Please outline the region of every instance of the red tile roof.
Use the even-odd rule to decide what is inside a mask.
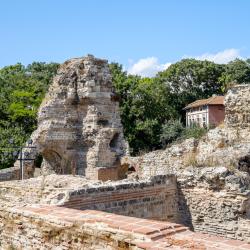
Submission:
[[[198,100],[187,105],[184,109],[187,109],[201,106],[206,105],[224,105],[224,96],[213,96],[207,99],[204,99]]]

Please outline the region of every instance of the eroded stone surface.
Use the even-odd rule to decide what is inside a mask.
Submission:
[[[23,181],[13,181],[0,183],[0,203],[2,208],[22,206],[27,206],[31,204],[50,204],[83,210],[88,209],[94,209],[119,214],[132,216],[142,218],[148,218],[162,220],[176,221],[178,217],[177,208],[177,198],[176,181],[175,176],[171,175],[167,176],[157,176],[142,180],[124,180],[105,182],[93,180],[88,180],[82,176],[59,175],[55,175],[41,176],[37,178],[33,178]]]
[[[190,139],[163,150],[155,151],[136,158],[123,157],[122,164],[127,166],[133,165],[140,179],[104,183],[77,176],[52,175],[21,181],[0,183],[0,234],[5,245],[12,244],[19,246],[25,245],[26,249],[31,249],[39,243],[47,249],[53,244],[62,249],[69,247],[77,249],[84,244],[90,249],[117,249],[117,247],[135,249],[249,249],[250,235],[250,179],[249,174],[250,164],[250,128],[247,116],[249,112],[249,93],[250,85],[233,89],[226,98],[226,125],[209,131],[201,140]],[[110,105],[115,99],[110,91],[111,99],[105,94],[101,99],[92,81],[88,84],[86,93],[78,77],[80,71],[82,73],[81,63],[89,60],[98,67],[106,63],[90,57],[80,59],[73,59],[65,63],[53,84],[47,98],[42,105],[38,129],[32,136],[45,158],[43,169],[48,172],[85,174],[93,179],[101,177],[100,175],[118,178],[117,167],[113,167],[123,154],[119,149],[125,149],[123,137],[118,139],[114,131],[121,131],[120,118]],[[32,208],[30,212],[39,214],[30,217],[29,209],[11,208],[18,206],[28,206],[35,204],[52,204],[80,209],[95,209],[142,218],[151,218],[178,221],[197,231],[202,231],[207,233],[245,241],[241,242],[223,238],[194,233],[189,231],[182,232],[172,238],[167,236],[173,231],[166,229],[167,241],[163,241],[161,229],[157,228],[158,221],[149,227],[144,225],[153,221],[139,221],[140,227],[131,225],[128,218],[117,217],[117,224],[111,214],[111,226],[101,219],[105,216],[102,212],[98,219],[88,218],[91,227],[74,223],[81,220],[82,212],[73,210],[73,212],[63,212],[64,208],[60,207],[59,219],[54,217],[53,212],[47,208],[36,211]],[[98,111],[105,115],[102,106],[111,108],[112,126],[107,125],[106,119],[98,119]],[[171,178],[156,175],[174,174],[177,178],[178,192]],[[149,234],[162,239],[155,242],[147,238]],[[73,117],[65,115],[62,120],[62,113],[69,110]],[[145,240],[131,244],[138,237]],[[75,165],[74,159],[78,159],[81,164]],[[56,103],[59,95],[63,103]],[[54,146],[58,154],[50,152]],[[237,120],[230,119],[239,113]],[[81,138],[79,145],[75,135]],[[152,231],[153,227],[161,233]],[[81,114],[77,120],[78,111]],[[49,152],[45,148],[47,143]],[[81,152],[85,152],[83,159]],[[124,234],[123,230],[129,233]]]
[[[21,249],[82,249],[132,249],[136,250],[143,249],[151,250],[176,249],[182,249],[207,250],[211,249],[224,250],[237,250],[250,249],[250,245],[245,242],[239,241],[192,232],[181,225],[168,222],[162,222],[117,215],[98,211],[90,210],[82,211],[52,206],[34,206],[25,208],[11,209],[7,211],[0,211],[0,222],[3,226],[0,236],[2,250],[11,247]]]
[[[43,157],[42,169],[44,173],[71,174],[83,175],[95,179],[118,179],[123,177],[119,170],[121,156],[125,155],[127,146],[124,139],[122,127],[119,114],[119,107],[112,83],[107,61],[95,58],[89,55],[85,57],[72,59],[67,61],[61,65],[46,96],[39,109],[38,116],[38,128],[32,135],[33,145],[37,147],[36,150],[30,150],[31,154],[41,153]],[[33,174],[33,162],[25,162],[25,172],[28,176]]]
[[[225,122],[228,127],[235,127],[240,128],[249,127],[250,121],[250,85],[248,84],[242,84],[231,88],[229,90],[225,99],[226,105],[227,103],[225,110],[226,115]]]
[[[141,179],[159,174],[176,174],[179,190],[179,213],[181,222],[186,224],[198,231],[207,232],[232,238],[243,239],[250,241],[250,149],[250,122],[247,117],[250,115],[249,105],[250,95],[250,85],[242,85],[231,89],[225,99],[226,111],[226,123],[224,127],[221,126],[211,130],[200,140],[190,139],[162,150],[154,151],[139,157],[133,158],[126,157],[122,160],[135,167]],[[238,116],[237,121],[232,118]]]

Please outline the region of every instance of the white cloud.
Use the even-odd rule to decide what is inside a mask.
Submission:
[[[147,57],[149,58],[145,58],[141,59],[135,63],[130,67],[129,66],[128,72],[129,74],[138,75],[145,77],[153,77],[158,72],[164,70],[170,66],[172,64],[170,63],[160,64],[158,58],[154,57]]]
[[[168,68],[171,64],[170,62],[163,64],[160,63],[157,57],[146,57],[148,58],[143,58],[135,62],[131,59],[129,59],[129,64],[131,65],[128,69],[128,74],[139,75],[145,77],[151,77],[155,76],[157,72],[162,71]],[[225,64],[237,58],[243,58],[240,54],[240,50],[238,49],[232,48],[230,49],[226,49],[222,51],[220,51],[216,53],[205,53],[201,55],[197,56],[185,56],[182,58],[194,58],[200,60],[206,60],[211,61],[216,63]]]
[[[199,56],[193,57],[199,60],[205,60],[212,61],[216,63],[219,63],[224,64],[237,58],[242,58],[240,55],[240,50],[232,48],[231,49],[227,49],[223,51],[221,51],[217,53],[205,53]]]

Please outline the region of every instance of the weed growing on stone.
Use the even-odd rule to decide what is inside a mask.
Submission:
[[[16,250],[17,248],[12,245],[14,244],[10,244],[7,248],[6,250]]]
[[[198,162],[196,156],[197,158],[197,152],[191,152],[187,154],[184,158],[184,167],[192,166],[197,167],[199,166]]]

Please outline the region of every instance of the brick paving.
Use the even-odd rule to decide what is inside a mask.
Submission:
[[[214,236],[207,234],[190,231],[188,228],[176,223],[165,222],[147,219],[143,219],[125,216],[94,210],[78,210],[61,207],[45,205],[41,205],[38,207],[22,207],[20,210],[41,216],[47,216],[64,221],[68,221],[82,223],[100,223],[105,224],[106,227],[119,230],[119,232],[128,232],[144,236],[144,240],[142,240],[135,242],[136,246],[140,249],[152,250],[173,249],[205,250],[250,250],[250,244],[242,241],[229,239],[217,236]]]

